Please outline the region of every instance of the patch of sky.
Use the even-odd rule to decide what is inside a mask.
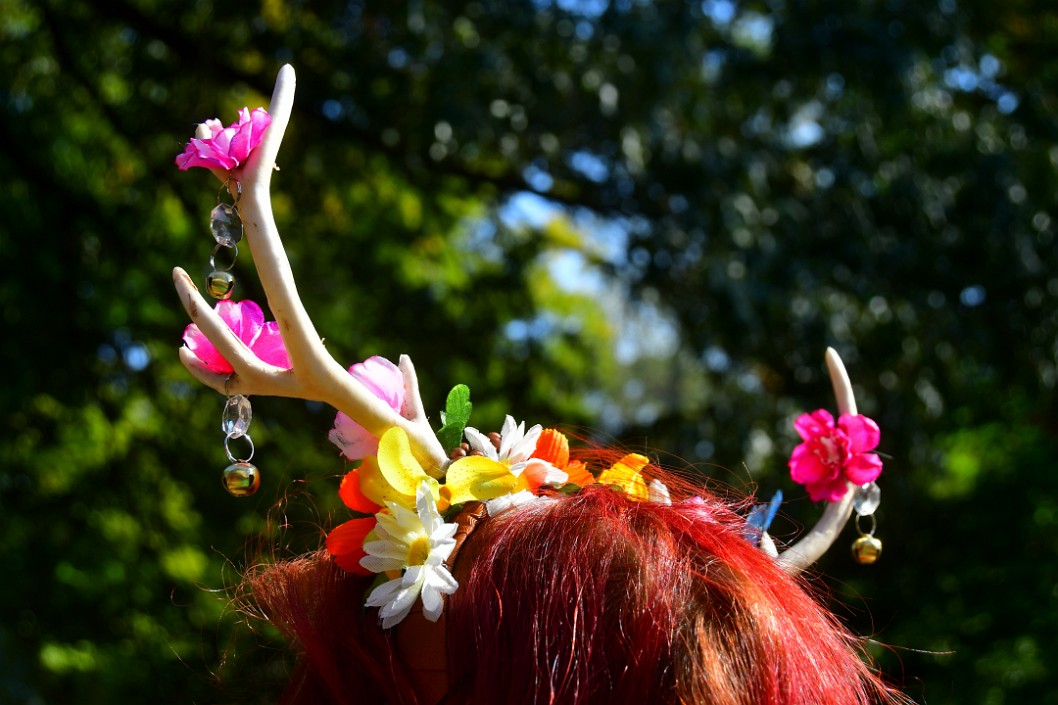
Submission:
[[[499,216],[508,227],[526,226],[540,228],[555,218],[571,218],[574,227],[584,238],[581,248],[567,248],[548,253],[544,263],[555,282],[566,291],[590,295],[602,304],[608,318],[619,332],[615,352],[618,361],[627,364],[641,357],[673,355],[678,347],[679,335],[675,322],[658,301],[649,299],[631,301],[628,280],[607,275],[599,265],[601,261],[621,271],[627,270],[630,235],[646,225],[623,218],[604,218],[587,209],[567,209],[536,194],[523,192],[514,195],[500,207]],[[557,321],[513,322],[506,332],[515,340],[546,333],[540,326],[555,326]],[[649,254],[641,248],[634,248],[636,252],[641,251],[649,258]]]
[[[761,53],[769,51],[771,47],[774,26],[774,22],[771,17],[754,12],[744,12],[734,23],[732,29],[732,37],[736,45]]]
[[[547,192],[552,188],[554,181],[552,176],[544,170],[534,164],[530,164],[523,170],[522,175],[528,185],[535,190],[539,192]]]
[[[570,167],[587,178],[597,183],[601,183],[608,178],[610,171],[604,160],[597,156],[585,151],[578,151],[571,153],[567,160]]]
[[[717,346],[710,346],[705,351],[703,355],[703,360],[708,369],[714,372],[725,372],[729,370],[731,365],[731,360],[729,355],[721,348]]]
[[[1009,114],[1017,108],[1019,104],[1019,98],[1013,93],[1008,91],[1001,94],[997,100],[997,106],[1000,112],[1004,114]]]
[[[731,0],[703,0],[701,7],[703,12],[713,23],[716,27],[726,27],[730,25],[735,16],[736,10],[735,3]]]
[[[387,57],[387,62],[391,68],[400,69],[408,65],[409,57],[407,51],[400,47],[396,47],[388,52]]]
[[[967,93],[978,91],[995,102],[999,111],[1004,114],[1009,114],[1018,108],[1020,100],[1016,94],[995,80],[1003,71],[1002,63],[992,54],[984,54],[975,66],[961,63],[944,71],[943,78],[944,84],[951,89]]]
[[[592,18],[598,17],[606,11],[610,4],[609,0],[534,0],[534,4],[537,8],[544,9],[556,6],[560,9],[571,14]]]
[[[150,361],[150,354],[147,348],[143,343],[136,341],[125,347],[123,351],[123,359],[127,367],[134,371],[140,371],[146,368]]]
[[[712,50],[705,53],[702,60],[702,78],[708,82],[714,82],[720,78],[726,59],[726,53],[720,50]]]
[[[944,82],[948,87],[966,92],[976,90],[979,84],[978,75],[973,68],[965,65],[961,65],[951,68],[944,72]]]
[[[337,121],[341,118],[344,111],[340,102],[334,99],[330,99],[323,102],[321,110],[324,116],[332,122]]]
[[[980,285],[973,285],[963,289],[959,294],[960,301],[963,305],[971,308],[979,306],[984,303],[986,296],[986,291],[984,287]]]
[[[795,148],[806,148],[814,145],[824,138],[825,132],[819,121],[822,116],[822,106],[816,101],[812,101],[802,106],[794,113],[787,127],[785,139],[788,144]]]

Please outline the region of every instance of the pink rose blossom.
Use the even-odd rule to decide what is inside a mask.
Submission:
[[[387,359],[374,355],[363,362],[352,365],[348,370],[350,375],[396,412],[401,413],[405,402],[405,388],[403,374],[399,368]],[[336,416],[334,427],[328,434],[329,440],[341,449],[344,456],[352,461],[377,454],[378,438],[340,411]]]
[[[219,301],[213,309],[244,344],[260,359],[269,364],[286,369],[291,368],[291,362],[275,321],[265,323],[263,312],[259,305],[250,300],[239,301]],[[208,370],[217,373],[230,373],[234,371],[232,366],[217,350],[201,331],[196,324],[192,323],[185,330],[183,339],[188,349],[195,354]]]
[[[252,151],[262,140],[272,119],[264,108],[256,108],[251,112],[247,107],[239,110],[239,121],[225,128],[218,119],[205,120],[205,124],[211,132],[211,137],[203,139],[192,138],[186,146],[184,152],[176,157],[175,162],[182,171],[193,167],[218,168],[230,171],[244,162]]]
[[[832,415],[825,410],[821,409],[808,414],[802,414],[795,422],[795,427],[804,442],[794,448],[789,464],[793,481],[804,484],[813,501],[839,501],[846,495],[848,481],[859,486],[874,481],[881,473],[882,461],[873,450],[879,445],[880,433],[878,425],[867,416],[842,414],[835,425]]]

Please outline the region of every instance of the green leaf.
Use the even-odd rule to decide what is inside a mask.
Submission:
[[[473,406],[470,400],[469,388],[465,385],[459,384],[454,387],[447,396],[445,410],[440,413],[443,424],[437,435],[446,452],[449,452],[460,444],[464,429],[469,421]]]

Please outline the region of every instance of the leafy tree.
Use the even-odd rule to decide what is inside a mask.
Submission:
[[[1057,700],[1044,661],[1055,645],[1054,436],[1058,280],[1054,279],[1054,10],[1043,3],[882,3],[595,0],[372,3],[269,1],[249,6],[146,0],[0,0],[0,207],[0,308],[7,379],[1,390],[0,501],[8,518],[0,542],[10,567],[0,625],[0,699],[18,702],[155,700],[268,701],[283,663],[242,625],[226,591],[247,559],[312,546],[338,513],[333,481],[344,470],[324,438],[331,411],[289,400],[254,399],[254,434],[266,483],[258,498],[238,503],[218,491],[220,398],[192,383],[174,357],[184,320],[168,284],[170,267],[204,265],[211,245],[204,219],[215,200],[211,176],[177,172],[171,161],[199,120],[266,103],[279,64],[298,68],[298,99],[274,183],[276,213],[307,306],[335,356],[350,363],[371,354],[412,354],[435,412],[456,381],[471,386],[478,426],[496,426],[504,413],[599,430],[630,444],[657,447],[742,490],[783,486],[795,414],[831,403],[821,364],[822,348],[835,344],[848,363],[864,411],[881,423],[887,461],[879,533],[887,541],[882,563],[865,570],[835,552],[821,565],[856,630],[877,637],[881,664],[923,702]],[[777,532],[789,536],[817,510],[793,500]],[[241,297],[263,300],[245,253],[237,270]]]

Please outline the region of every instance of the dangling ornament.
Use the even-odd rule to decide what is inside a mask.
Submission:
[[[238,252],[237,244],[243,238],[243,223],[237,206],[241,191],[241,184],[235,180],[236,192],[233,203],[229,204],[221,202],[221,193],[228,193],[231,178],[221,188],[217,195],[218,205],[210,212],[210,228],[216,243],[209,260],[211,271],[206,280],[206,289],[210,296],[219,300],[227,300],[234,294],[235,278],[230,270],[234,267]],[[231,262],[226,266],[218,266],[216,260],[217,253],[223,249],[232,249]]]
[[[882,550],[882,541],[874,536],[876,528],[876,520],[874,513],[880,505],[880,489],[876,483],[872,482],[855,488],[854,509],[856,513],[856,528],[860,535],[853,543],[851,548],[853,557],[858,563],[867,565],[875,563],[880,557]],[[865,532],[861,525],[861,520],[865,517],[870,517],[870,529]]]
[[[254,453],[254,445],[248,431],[252,418],[252,411],[249,400],[245,395],[229,395],[222,414],[221,427],[225,434],[224,449],[230,464],[223,470],[222,479],[226,490],[234,497],[246,497],[255,493],[260,486],[260,470],[250,462]],[[249,452],[246,458],[236,458],[230,447],[231,440],[245,438],[249,446]]]

